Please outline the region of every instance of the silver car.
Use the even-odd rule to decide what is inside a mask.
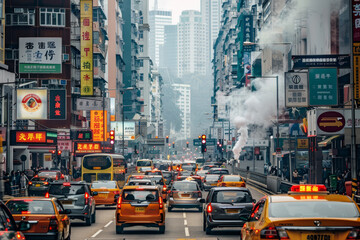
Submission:
[[[194,181],[190,181],[184,180],[186,181],[175,181],[171,187],[168,197],[168,211],[170,212],[174,208],[197,208],[201,213],[202,211],[202,207],[203,203],[202,194],[199,185]]]

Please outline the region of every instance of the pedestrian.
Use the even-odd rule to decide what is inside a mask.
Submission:
[[[11,186],[14,186],[16,183],[16,179],[14,170],[12,170],[10,176],[10,182]]]
[[[24,172],[25,171],[21,172],[20,181],[20,190],[21,196],[27,196],[27,188],[29,180],[25,174]]]
[[[292,172],[293,178],[293,182],[298,183],[299,174],[297,169],[294,169],[293,174]]]
[[[329,176],[328,172],[326,168],[324,168],[322,174],[322,182],[323,184],[327,184],[329,182],[328,178]]]
[[[306,170],[304,174],[303,173],[303,178],[302,179],[305,185],[306,184],[308,183],[308,173]]]
[[[344,177],[343,179],[342,175],[338,175],[337,178],[336,193],[338,194],[345,195],[346,191],[345,182]]]

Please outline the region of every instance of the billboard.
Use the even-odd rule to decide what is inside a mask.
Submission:
[[[93,140],[94,142],[105,141],[107,140],[106,131],[107,133],[107,111],[97,110],[91,110],[90,113],[90,129],[92,130],[93,134]]]
[[[17,119],[47,119],[47,90],[45,89],[17,89]]]
[[[36,38],[33,37],[29,38],[19,38],[19,73],[62,73],[62,38],[46,38],[42,37]]]
[[[49,119],[56,120],[65,120],[66,118],[66,90],[48,90],[50,91],[49,98],[50,96],[49,103]]]
[[[135,140],[135,122],[129,121],[125,121],[124,124],[124,139],[127,140]],[[111,122],[111,130],[115,130],[115,140],[122,140],[123,134],[123,122],[119,121]]]
[[[33,145],[52,144],[57,144],[57,132],[47,131],[43,130],[45,131],[19,130],[11,130],[10,133],[10,141],[11,145]]]
[[[81,54],[81,95],[89,96],[93,95],[93,0],[80,0],[80,26],[81,34],[80,38]]]
[[[338,105],[338,87],[337,68],[309,68],[309,106],[334,106]]]
[[[285,72],[285,103],[286,107],[308,107],[308,73],[302,72]]]
[[[308,127],[308,137],[314,136],[333,135],[340,134],[344,134],[344,130],[346,122],[346,119],[344,113],[344,109],[319,109],[318,108],[311,110],[307,111]]]

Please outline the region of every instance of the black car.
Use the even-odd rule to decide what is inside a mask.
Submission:
[[[206,231],[206,234],[210,234],[213,228],[222,227],[242,227],[245,221],[241,219],[246,219],[250,214],[255,202],[250,192],[247,188],[229,187],[216,187],[211,189],[207,197],[204,205],[203,224],[203,230]]]
[[[96,217],[95,200],[93,196],[97,195],[97,192],[92,192],[88,183],[82,181],[76,182],[64,182],[56,181],[51,183],[46,197],[56,197],[62,204],[65,209],[70,209],[71,213],[67,215],[72,219],[79,219],[85,221],[86,225],[89,226],[96,221]]]
[[[30,223],[27,221],[22,221],[18,223],[18,226],[16,223],[10,211],[2,201],[0,201],[0,239],[3,240],[21,239],[25,239],[24,233],[20,232],[21,231],[26,231],[30,229],[31,227]]]
[[[53,182],[53,179],[48,177],[33,177],[28,183],[28,192],[29,196],[45,196],[46,192],[47,192],[51,182]]]

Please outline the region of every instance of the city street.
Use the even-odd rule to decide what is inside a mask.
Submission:
[[[148,239],[179,239],[188,238],[195,239],[193,238],[202,239],[238,239],[240,228],[236,229],[226,228],[222,229],[218,228],[213,230],[211,235],[206,235],[202,228],[202,220],[203,222],[202,214],[198,212],[194,209],[184,210],[179,209],[169,213],[166,211],[166,230],[164,235],[160,235],[158,232],[158,228],[134,227],[124,228],[124,234],[116,235],[115,230],[114,216],[115,214],[115,207],[111,208],[105,208],[99,207],[96,212],[97,216],[96,223],[89,227],[85,226],[81,221],[75,220],[72,223],[72,239],[140,239],[144,239],[145,236]],[[254,198],[258,200],[265,194],[260,191],[250,186],[249,188]],[[203,192],[203,197],[207,197],[207,192]]]

